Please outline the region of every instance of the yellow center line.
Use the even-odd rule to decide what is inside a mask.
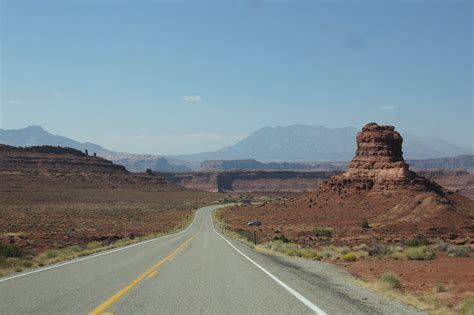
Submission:
[[[165,262],[171,259],[182,249],[194,239],[198,235],[196,234],[191,237],[184,242],[182,244],[166,257],[153,266],[127,286],[115,294],[90,312],[89,311],[89,315],[99,315],[104,313],[107,308],[108,308],[119,299],[132,288],[152,273],[157,271]]]
[[[158,272],[158,270],[154,270],[151,274],[148,275],[148,279],[149,277],[150,279],[154,277]]]

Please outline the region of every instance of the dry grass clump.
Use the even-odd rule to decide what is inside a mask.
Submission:
[[[332,237],[333,233],[333,229],[329,227],[317,227],[315,230],[315,235],[318,237]]]
[[[304,248],[298,244],[287,242],[280,240],[276,240],[274,241],[268,242],[256,246],[256,249],[261,252],[284,254],[284,255],[296,257],[301,257],[314,260],[321,260],[322,257],[318,251],[314,249]]]
[[[419,246],[417,247],[409,247],[404,250],[404,254],[407,259],[410,260],[429,260],[434,258],[434,252],[433,252],[425,246]]]
[[[474,315],[474,298],[467,298],[463,303],[460,310],[460,315]]]
[[[469,257],[470,252],[471,254],[471,249],[469,246],[463,245],[461,246],[451,245],[446,249],[446,253],[451,257]]]
[[[352,262],[357,260],[357,254],[353,252],[349,252],[345,254],[341,257],[341,260],[348,262]]]
[[[383,273],[380,278],[379,281],[384,284],[391,288],[398,289],[400,289],[402,285],[401,286],[401,281],[399,277],[396,275],[392,273]]]
[[[439,293],[448,292],[448,289],[444,283],[437,283],[433,288],[433,292],[435,293]]]

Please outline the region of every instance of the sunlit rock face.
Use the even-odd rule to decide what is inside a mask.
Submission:
[[[409,170],[409,166],[403,159],[402,147],[403,139],[400,134],[396,131],[394,126],[381,125],[371,122],[364,126],[358,134],[356,138],[357,144],[357,149],[354,157],[351,162],[347,171],[340,175],[332,177],[322,188],[325,189],[343,189],[354,190],[365,189],[369,190],[388,189],[396,189],[402,186],[410,186],[414,188],[425,189],[432,184],[423,178],[418,176]]]

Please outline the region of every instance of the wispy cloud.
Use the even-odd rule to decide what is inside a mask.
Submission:
[[[382,110],[389,111],[393,111],[398,109],[398,106],[392,105],[384,105],[380,107]]]
[[[53,97],[57,99],[60,99],[64,97],[65,96],[61,93],[57,91],[54,91],[53,93]]]
[[[21,100],[17,99],[11,99],[7,100],[7,103],[10,104],[20,104],[21,102]]]
[[[185,102],[188,103],[199,103],[203,100],[202,99],[200,95],[191,95],[189,96],[184,96],[182,97]]]

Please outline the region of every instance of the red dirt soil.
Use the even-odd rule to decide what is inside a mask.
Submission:
[[[141,236],[169,231],[185,223],[197,207],[211,203],[217,198],[213,194],[193,191],[182,187],[168,184],[160,177],[129,173],[124,168],[102,158],[85,155],[79,151],[67,148],[47,147],[40,147],[33,149],[22,149],[0,145],[0,243],[12,243],[35,254],[47,249],[54,249],[98,240],[107,243],[125,237]]]
[[[338,264],[349,270],[349,272],[357,277],[367,281],[375,281],[379,279],[382,273],[390,272],[398,275],[401,279],[403,289],[414,293],[422,293],[428,291],[432,291],[435,286],[441,283],[445,285],[456,301],[460,301],[467,297],[474,295],[474,257],[460,257],[462,258],[448,257],[439,251],[436,259],[427,261],[420,261],[408,260],[404,261],[396,260],[387,260],[367,259],[349,263],[339,262]]]

